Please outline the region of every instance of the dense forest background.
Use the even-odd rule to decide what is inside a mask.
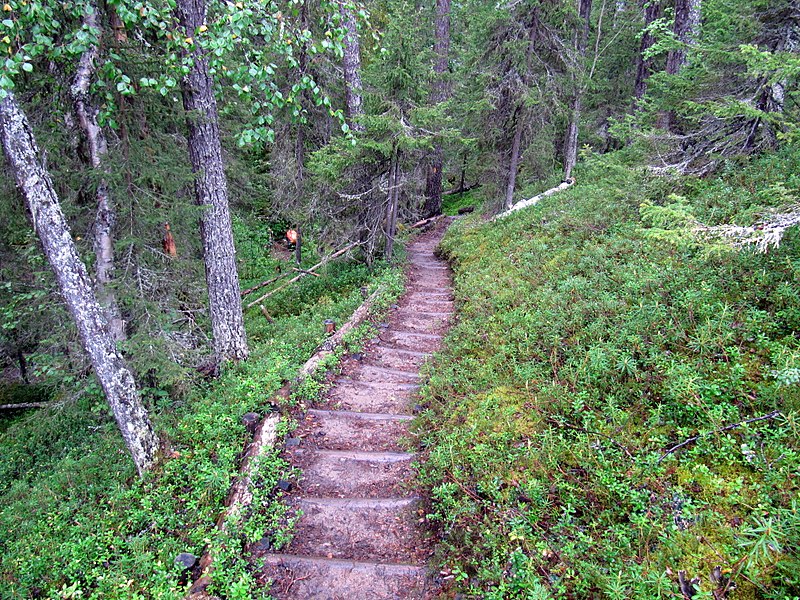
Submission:
[[[679,404],[693,397],[733,402],[725,386],[768,399],[713,418],[709,431],[778,409],[785,396],[748,389],[751,380],[791,389],[800,380],[795,319],[798,280],[792,228],[800,221],[796,179],[800,9],[793,0],[633,0],[408,2],[208,1],[70,3],[12,0],[0,9],[0,134],[7,159],[0,185],[0,433],[3,437],[2,597],[168,597],[185,585],[164,558],[185,548],[202,548],[231,476],[242,433],[234,415],[258,408],[318,342],[320,321],[351,311],[367,286],[397,281],[395,241],[412,222],[468,206],[490,216],[565,180],[576,181],[560,212],[535,214],[517,228],[454,232],[445,250],[464,265],[491,248],[507,248],[471,290],[487,290],[494,271],[514,272],[512,241],[534,246],[522,261],[537,261],[574,242],[574,256],[619,226],[630,235],[647,228],[655,246],[717,263],[661,258],[663,269],[694,269],[731,293],[708,301],[719,309],[749,301],[764,313],[712,327],[712,311],[702,312],[709,330],[657,346],[667,352],[684,343],[699,355],[676,369],[703,371],[704,361],[733,363],[730,345],[762,361],[742,362],[739,382],[715,383],[717,392],[675,392],[692,382],[688,373],[659,389],[638,389],[652,380],[639,351],[585,349],[603,397],[623,388]],[[482,540],[454,533],[441,560],[457,565],[458,585],[504,597],[543,597],[533,593],[654,597],[662,579],[637,589],[630,575],[652,558],[621,534],[617,542],[629,547],[583,588],[555,569],[587,569],[583,559],[557,562],[551,548],[525,540],[537,534],[520,527],[518,548],[488,538],[510,532],[487,524]],[[734,469],[725,476],[743,477],[744,509],[726,518],[752,520],[745,559],[718,547],[729,564],[703,597],[726,598],[733,573],[752,597],[788,598],[796,595],[797,503],[772,491],[797,485],[789,475],[754,482]],[[478,500],[448,487],[471,490],[476,481],[433,460],[425,476],[439,503],[431,512],[443,528],[476,526],[466,513],[503,523],[505,495],[479,486]],[[453,382],[434,382],[429,393],[431,431],[447,422],[450,410],[436,400],[474,390],[453,354]],[[253,576],[233,555],[217,580],[226,597],[248,597]],[[346,261],[324,265],[325,277],[304,277],[295,286],[255,300],[341,250]],[[766,467],[798,451],[785,437],[797,432],[789,405],[778,452]],[[460,289],[467,319],[503,312],[503,305],[470,308],[468,289]],[[517,372],[500,386],[525,388],[539,377]],[[518,277],[560,285],[556,274],[524,272]],[[706,404],[679,425],[703,427]],[[276,507],[258,522],[275,530],[282,516]],[[695,548],[674,551],[707,572]],[[183,517],[150,517],[146,508],[160,505]],[[9,410],[20,403],[48,404],[47,412]],[[735,343],[720,331],[730,327],[750,332]],[[283,236],[291,228],[301,239],[290,252]],[[532,290],[513,302],[534,307]],[[431,433],[430,448],[452,442]],[[633,265],[622,261],[605,265],[609,272]],[[662,415],[646,414],[641,421],[661,424]],[[594,431],[606,425],[586,422],[577,429]],[[527,406],[514,392],[503,402]],[[605,369],[617,373],[610,382],[597,374]],[[39,544],[54,550],[33,559]],[[548,225],[552,241],[535,237]],[[87,520],[97,527],[87,542]]]

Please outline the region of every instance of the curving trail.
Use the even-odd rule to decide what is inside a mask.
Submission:
[[[292,505],[302,510],[293,541],[281,554],[264,554],[264,578],[273,580],[272,596],[280,600],[420,600],[432,597],[436,589],[425,566],[433,548],[425,529],[419,496],[415,496],[413,454],[406,451],[409,421],[413,418],[414,396],[419,380],[419,368],[438,347],[453,312],[450,270],[433,252],[450,221],[443,219],[434,229],[422,234],[409,246],[410,269],[407,290],[379,335],[361,354],[348,358],[340,375],[320,405],[308,412],[286,452],[292,464],[304,472],[288,499]]]

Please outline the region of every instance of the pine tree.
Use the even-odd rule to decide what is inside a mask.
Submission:
[[[227,190],[227,181],[224,170],[216,100],[207,59],[200,47],[193,44],[191,68],[180,84],[187,117],[189,155],[195,177],[195,201],[204,209],[200,224],[215,352],[218,360],[245,360],[249,354],[244,326],[239,283]],[[207,8],[205,0],[178,0],[177,5],[178,18],[187,38],[191,38],[205,25]]]

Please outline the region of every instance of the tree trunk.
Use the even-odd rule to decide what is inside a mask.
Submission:
[[[40,153],[28,121],[11,91],[0,103],[0,135],[3,147],[32,219],[33,225],[49,262],[55,273],[59,288],[79,332],[83,346],[89,357],[112,410],[120,430],[140,475],[153,464],[158,448],[158,442],[147,413],[139,397],[134,378],[108,329],[103,311],[94,293],[87,270],[78,255],[51,179],[40,158]]]
[[[295,250],[294,255],[296,264],[300,267],[302,259],[302,240],[303,242],[302,230],[300,226],[297,226],[296,230],[297,232],[297,240],[295,244]]]
[[[77,120],[85,140],[87,149],[88,161],[92,169],[99,174],[96,192],[96,213],[94,229],[95,273],[95,284],[97,296],[105,311],[110,331],[116,341],[126,340],[125,327],[112,285],[114,266],[114,240],[113,235],[116,217],[102,163],[103,157],[107,154],[108,148],[104,132],[97,122],[97,111],[91,104],[89,96],[90,83],[96,69],[96,62],[100,56],[97,44],[92,44],[82,54],[70,91]],[[100,34],[95,6],[89,1],[84,18],[84,24],[87,28],[96,32],[99,39]]]
[[[564,141],[564,146],[563,150],[564,160],[563,179],[566,180],[571,177],[572,169],[576,166],[577,160],[579,123],[582,99],[580,93],[576,93],[571,100],[570,111],[570,117]]]
[[[447,77],[449,68],[450,24],[450,0],[436,0],[435,36],[434,53],[436,57],[434,68],[434,77],[431,98],[431,102],[434,106],[447,100],[449,96],[449,82]],[[426,181],[425,203],[423,213],[423,217],[428,218],[440,214],[442,207],[442,184],[444,156],[441,144],[436,142],[429,166]]]
[[[385,252],[385,257],[388,261],[392,258],[397,226],[397,214],[400,194],[399,185],[400,181],[399,172],[399,150],[395,148],[392,155],[392,159],[390,163],[389,178],[388,202],[387,203],[385,237],[386,237]]]
[[[520,149],[523,126],[523,120],[520,115],[521,108],[517,107],[514,114],[515,128],[509,164],[509,169],[505,199],[505,208],[508,209],[514,204],[514,192],[519,163]]]
[[[192,53],[193,64],[181,83],[184,107],[187,115],[189,155],[195,179],[195,196],[197,204],[204,208],[200,224],[209,301],[215,352],[219,361],[247,359],[248,350],[244,326],[231,219],[228,203],[227,184],[223,163],[216,102],[207,59],[196,45]],[[205,24],[206,12],[205,0],[177,0],[177,13],[186,37],[193,37],[198,28]]]
[[[701,0],[676,0],[675,7],[675,17],[673,31],[677,39],[683,46],[673,50],[668,53],[665,70],[668,75],[676,75],[681,71],[687,60],[687,50],[694,42],[699,32],[701,13]],[[675,112],[666,110],[659,115],[658,126],[663,129],[670,131],[675,131]]]
[[[298,197],[302,198],[304,194],[305,180],[305,130],[306,124],[298,121],[297,125],[295,141],[295,164],[296,172],[295,179]],[[308,68],[308,46],[307,42],[303,42],[300,49],[298,63],[298,80],[301,80],[306,75]],[[304,0],[302,6],[300,14],[300,27],[302,31],[308,30],[308,0]],[[304,88],[301,92],[301,101],[304,105],[308,99],[308,93]]]
[[[580,31],[575,31],[575,49],[580,68],[573,71],[573,95],[570,101],[570,112],[569,121],[565,135],[563,152],[564,156],[564,180],[571,178],[571,173],[577,161],[578,136],[582,102],[583,88],[583,83],[580,78],[586,53],[590,24],[592,0],[579,0],[579,15],[582,25]]]
[[[360,43],[356,20],[352,12],[346,5],[344,0],[340,5],[340,12],[346,32],[344,40],[344,54],[343,59],[345,86],[346,114],[348,126],[354,131],[359,132],[364,131],[364,126],[360,119],[363,115],[362,98],[361,64],[360,55]]]
[[[652,58],[646,59],[644,55],[648,49],[652,46],[655,40],[651,33],[645,31],[642,36],[639,52],[637,55],[637,69],[634,87],[634,96],[633,109],[637,110],[640,102],[646,93],[647,85],[647,81],[653,71],[654,61]],[[661,9],[660,0],[645,0],[644,11],[644,17],[645,27],[647,27],[657,19],[661,17]]]
[[[701,0],[676,0],[675,7],[675,18],[673,31],[678,41],[682,43],[682,47],[672,50],[668,53],[665,71],[672,76],[679,73],[687,60],[687,47],[693,44],[699,32],[701,13]]]

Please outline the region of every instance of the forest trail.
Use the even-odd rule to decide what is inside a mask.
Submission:
[[[307,414],[285,451],[292,465],[303,471],[287,501],[303,513],[297,524],[293,541],[283,553],[264,555],[264,580],[273,579],[272,596],[280,600],[426,599],[436,593],[426,565],[433,546],[425,529],[423,505],[415,487],[414,454],[407,451],[408,425],[413,417],[415,392],[419,385],[419,367],[437,350],[452,315],[451,275],[446,263],[433,254],[450,221],[443,218],[435,228],[418,236],[408,247],[410,266],[408,286],[377,338],[368,343],[363,352],[348,358],[325,398]]]

